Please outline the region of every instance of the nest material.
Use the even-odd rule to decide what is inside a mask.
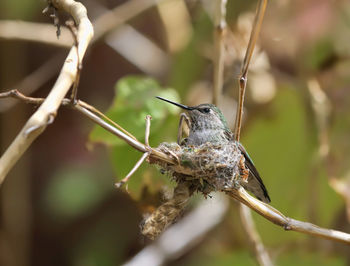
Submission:
[[[231,191],[241,184],[241,177],[239,163],[242,158],[242,155],[236,143],[232,142],[218,145],[218,144],[205,143],[199,146],[181,146],[175,143],[161,143],[157,149],[172,156],[176,157],[178,161],[177,165],[167,163],[163,161],[153,160],[149,162],[161,166],[161,172],[166,173],[172,177],[177,183],[177,187],[175,188],[173,197],[157,208],[141,225],[141,230],[143,234],[152,239],[154,239],[170,225],[174,223],[182,213],[190,196],[196,191],[201,192],[206,198],[212,191]]]
[[[193,191],[198,191],[202,193],[206,196],[213,191],[225,191],[237,188],[240,184],[241,178],[239,163],[242,158],[242,155],[236,143],[232,142],[228,142],[223,144],[213,144],[208,142],[199,146],[180,146],[175,143],[161,143],[157,149],[165,153],[167,153],[177,157],[179,161],[179,165],[175,165],[164,163],[160,164],[162,171],[167,173],[174,178],[177,183],[188,182]]]

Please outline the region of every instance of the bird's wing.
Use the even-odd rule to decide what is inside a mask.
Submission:
[[[271,201],[266,188],[264,185],[262,180],[257,170],[248,154],[242,145],[239,142],[239,148],[243,155],[245,159],[245,164],[249,170],[249,172],[248,183],[242,183],[242,186],[246,189],[252,193],[260,200],[266,203],[272,202]]]

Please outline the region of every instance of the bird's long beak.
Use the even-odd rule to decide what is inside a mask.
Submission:
[[[156,96],[156,98],[157,98],[164,101],[177,106],[183,109],[188,110],[193,110],[194,108],[195,107],[191,107],[181,104],[177,103],[161,97],[160,96]]]

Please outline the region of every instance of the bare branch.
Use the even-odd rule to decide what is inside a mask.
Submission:
[[[243,187],[240,188],[224,192],[255,211],[268,220],[280,226],[284,227],[285,230],[291,230],[315,236],[338,241],[343,242],[350,245],[350,234],[334,230],[322,228],[310,223],[300,221],[287,217],[271,206],[262,202],[251,196],[245,191]],[[129,136],[130,133],[126,134],[111,125],[90,110],[98,110],[93,107],[81,101],[77,101],[76,105],[72,105],[70,99],[65,98],[62,102],[62,105],[70,106],[80,112],[99,125],[123,140],[137,150],[143,153],[150,152],[150,158],[149,162],[157,164],[166,163],[177,165],[179,165],[176,170],[187,175],[186,169],[182,169],[178,160],[172,156],[161,151],[147,146],[138,141],[134,138]],[[15,97],[29,103],[37,104],[44,100],[25,96],[13,96],[14,92],[8,92],[0,94],[0,98],[9,97]]]
[[[93,35],[93,29],[91,23],[88,18],[86,9],[81,3],[70,0],[56,0],[52,2],[56,8],[64,10],[72,15],[78,26],[78,31],[77,38],[79,42],[78,51],[80,61],[76,53],[75,46],[71,49],[58,78],[54,86],[48,96],[43,103],[27,122],[18,135],[2,156],[0,159],[0,184],[2,183],[6,175],[21,156],[30,145],[45,129],[49,122],[51,122],[56,115],[58,109],[64,97],[74,82],[76,77],[77,67],[83,58],[88,45]]]
[[[148,156],[149,156],[150,152],[147,152],[142,155],[142,156],[132,169],[127,175],[126,177],[119,182],[118,182],[114,184],[116,188],[120,188],[121,187],[126,183],[127,183],[130,178],[136,171],[141,165]]]
[[[240,141],[240,133],[242,121],[243,111],[244,98],[247,80],[247,76],[249,65],[255,46],[261,27],[267,3],[267,0],[259,0],[259,1],[251,33],[250,38],[241,70],[241,75],[239,79],[239,103],[237,107],[236,117],[235,134],[236,141]]]
[[[226,19],[225,21],[226,13],[226,6],[227,0],[216,0],[215,20],[214,41],[214,47],[213,68],[214,66],[213,74],[214,72],[213,81],[213,89],[214,87],[213,96],[213,103],[218,106],[219,101],[219,97],[221,96],[223,84],[224,74],[224,65],[225,49],[224,40],[226,33],[227,29]]]
[[[150,152],[150,157],[156,160],[160,160],[172,164],[178,164],[178,159],[168,155],[139,142],[134,136],[119,125],[104,115],[101,111],[83,101],[79,100],[74,104],[72,104],[71,99],[65,98],[62,101],[62,105],[70,107],[78,111],[89,118],[91,120],[105,129],[116,136],[122,139],[128,144],[132,147],[141,152],[144,153]],[[46,100],[43,98],[38,98],[28,97],[24,95],[16,90],[11,90],[11,91],[0,93],[0,98],[8,98],[10,97],[18,99],[31,104],[41,104]],[[146,126],[147,129],[147,123]]]
[[[244,189],[241,187],[236,190],[233,190],[226,193],[255,211],[262,216],[275,224],[281,226],[286,230],[296,231],[310,235],[319,237],[331,240],[342,242],[350,245],[350,234],[335,230],[322,228],[310,223],[300,221],[287,217],[273,207],[258,200],[247,193]]]

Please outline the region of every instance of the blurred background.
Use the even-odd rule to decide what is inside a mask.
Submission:
[[[249,152],[262,177],[271,197],[272,205],[288,216],[329,228],[350,232],[350,138],[350,74],[350,2],[343,0],[276,0],[269,2],[258,42],[250,68],[241,141]],[[145,163],[134,175],[126,188],[116,190],[112,184],[126,175],[141,155],[110,134],[96,127],[82,115],[68,108],[61,108],[54,122],[32,145],[8,175],[0,190],[0,265],[119,265],[131,258],[151,242],[140,234],[139,225],[144,216],[160,204],[174,183],[154,167]],[[99,109],[142,141],[144,133],[144,118],[148,113],[153,116],[150,141],[152,146],[158,146],[162,141],[176,141],[179,111],[165,106],[154,99],[154,95],[162,95],[189,105],[212,101],[214,0],[171,0],[155,1],[87,0],[82,2],[87,8],[89,17],[95,25],[96,38],[85,56],[78,97]],[[52,18],[42,12],[46,5],[45,1],[2,0],[0,6],[0,92],[15,88],[32,97],[45,97],[53,86],[73,40],[62,25],[62,36],[57,40]],[[350,255],[348,246],[284,230],[253,213],[259,233],[273,261],[278,265],[350,265]],[[229,209],[217,227],[202,237],[199,243],[174,260],[167,261],[167,265],[257,265],[256,261],[239,217],[238,204],[231,198]],[[223,96],[219,103],[232,129],[234,122],[240,66],[247,44],[257,1],[227,1],[227,21],[229,29],[224,39],[226,52]],[[2,154],[37,107],[8,99],[0,99],[0,147]],[[116,10],[119,20],[107,31],[103,18],[109,10]],[[63,25],[68,15],[58,13]],[[42,23],[26,25],[19,21]],[[201,198],[197,196],[191,206]]]

